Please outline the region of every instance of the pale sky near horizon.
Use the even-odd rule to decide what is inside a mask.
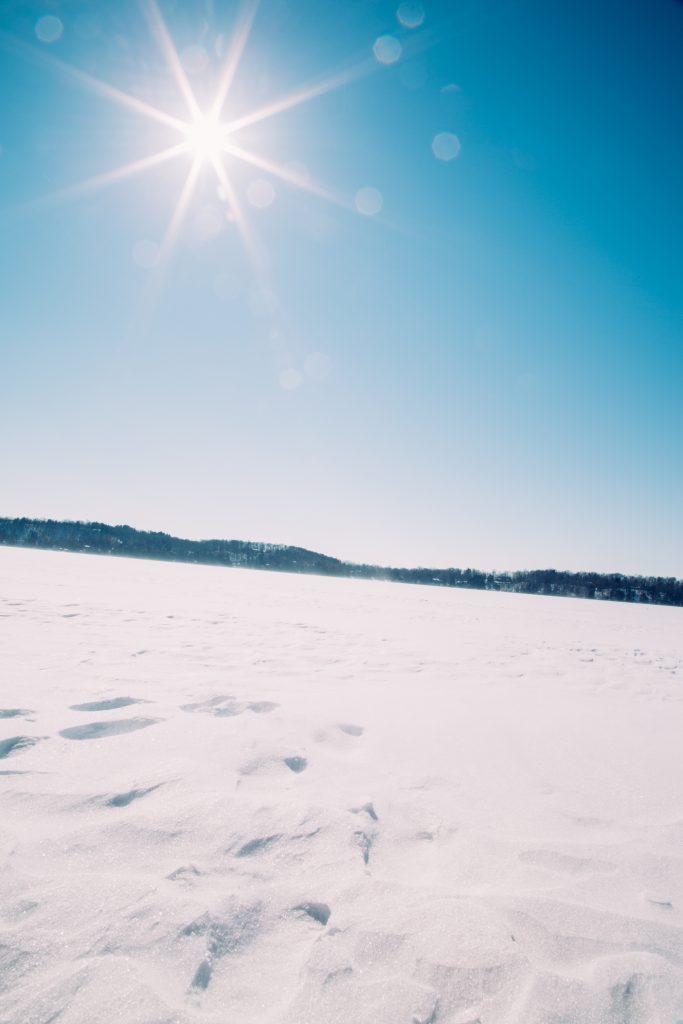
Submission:
[[[548,567],[683,576],[683,299],[681,290],[683,5],[675,0],[582,0],[569,6],[536,0],[347,0],[261,0],[248,33],[248,8],[226,0],[160,1],[160,11],[201,113],[207,112],[240,25],[246,42],[221,114],[236,129],[217,140],[182,128],[194,115],[164,55],[150,0],[0,0],[0,424],[0,515],[102,520],[191,537],[223,537],[297,544],[339,557],[375,563],[513,569]],[[189,151],[100,187],[71,188],[186,141]],[[269,117],[247,117],[301,89],[302,102]],[[172,116],[166,123],[122,102],[122,92]],[[188,202],[169,233],[184,188]]]

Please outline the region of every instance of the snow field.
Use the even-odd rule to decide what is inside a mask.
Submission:
[[[681,782],[683,615],[680,609],[449,590],[0,548],[0,1024],[252,1024],[677,1024],[683,1020],[683,793]]]

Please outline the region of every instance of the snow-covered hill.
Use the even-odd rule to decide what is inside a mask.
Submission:
[[[677,1024],[683,1017],[683,615],[680,609],[449,590],[5,549],[0,550],[0,1022],[6,1024],[459,1024]]]

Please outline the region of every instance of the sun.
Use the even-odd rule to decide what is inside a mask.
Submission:
[[[228,127],[212,115],[199,114],[186,128],[186,147],[191,156],[202,163],[210,163],[214,164],[219,160],[224,149]]]
[[[66,201],[148,171],[176,158],[189,157],[190,165],[166,230],[161,240],[159,266],[165,265],[176,240],[204,166],[213,168],[222,200],[227,206],[230,220],[236,225],[251,261],[257,270],[257,251],[248,221],[232,179],[232,164],[242,163],[300,189],[350,210],[355,209],[349,201],[317,183],[306,174],[262,156],[237,142],[241,131],[348,84],[377,68],[376,62],[363,62],[250,110],[227,122],[223,119],[226,102],[250,33],[259,0],[246,0],[241,17],[227,46],[213,102],[207,109],[201,107],[174,45],[156,0],[140,0],[140,5],[186,107],[185,117],[169,113],[55,58],[41,55],[41,59],[98,94],[135,113],[174,130],[179,137],[173,145],[85,180],[44,198],[44,202]]]

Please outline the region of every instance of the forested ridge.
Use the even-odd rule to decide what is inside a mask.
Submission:
[[[124,525],[113,526],[95,522],[78,522],[16,518],[0,518],[0,541],[2,545],[122,556],[278,571],[392,581],[425,585],[577,597],[595,599],[683,606],[683,581],[672,577],[647,577],[547,569],[512,572],[486,572],[470,569],[396,568],[347,562],[299,547],[234,540],[185,540],[160,532],[141,531]]]

